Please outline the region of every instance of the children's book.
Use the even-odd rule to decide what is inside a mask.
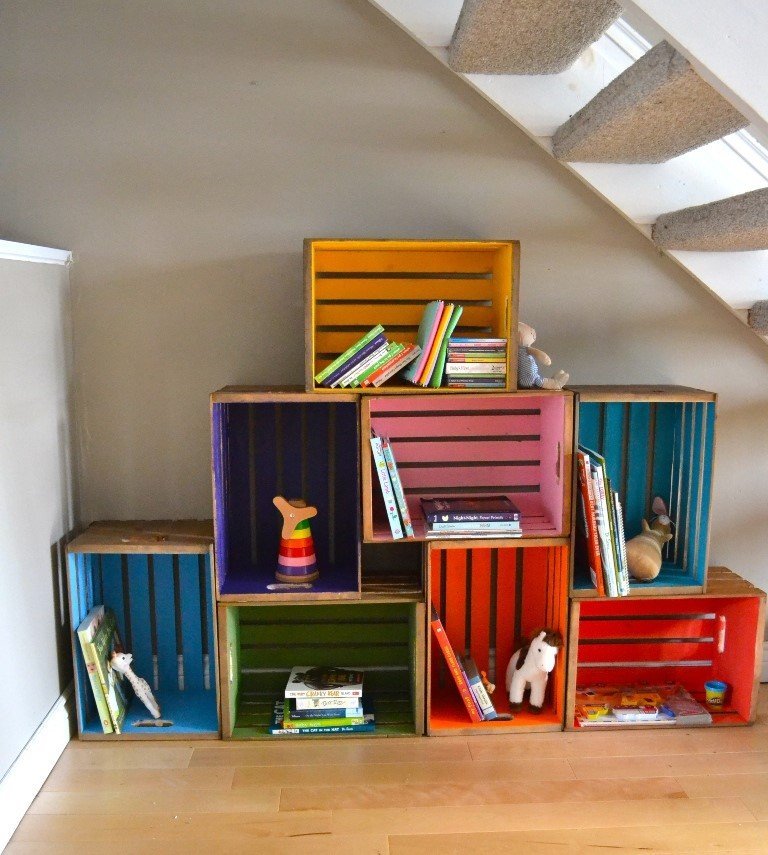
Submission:
[[[468,522],[511,522],[520,521],[520,510],[506,495],[480,495],[478,496],[450,497],[436,497],[428,499],[421,499],[421,506],[425,520],[429,523]]]
[[[322,385],[329,387],[334,387],[357,366],[361,365],[370,355],[386,344],[386,339],[383,334],[379,334],[360,349],[347,361],[338,368],[322,381]]]
[[[291,672],[285,690],[285,698],[314,698],[318,697],[339,698],[361,698],[363,693],[363,672],[340,667],[322,666],[295,666]]]
[[[397,501],[384,455],[381,438],[373,435],[370,439],[374,464],[379,481],[386,512],[393,539],[401,539],[404,535],[397,507]]]
[[[360,697],[336,697],[316,696],[308,698],[299,698],[291,699],[297,711],[305,712],[330,710],[337,711],[340,709],[351,710],[359,709],[360,704]]]
[[[392,486],[398,506],[406,536],[411,537],[415,536],[410,515],[404,491],[393,452],[388,438],[383,436],[379,438],[381,439],[382,450],[389,473]]]
[[[411,362],[403,374],[403,378],[415,384],[426,363],[434,336],[441,317],[444,305],[443,301],[431,301],[425,307],[417,334],[416,342],[421,349],[419,358]]]
[[[361,349],[380,334],[384,332],[384,327],[379,324],[374,327],[339,356],[317,374],[314,378],[316,382],[321,383],[325,380],[335,371],[342,366]]]
[[[595,513],[595,501],[589,456],[583,450],[579,449],[576,456],[579,490],[579,501],[581,513],[580,520],[580,530],[576,532],[581,542],[583,558],[587,563],[590,577],[600,596],[606,595],[606,591],[603,572]]]
[[[457,325],[464,308],[460,305],[454,305],[450,319],[442,340],[432,375],[429,382],[429,386],[433,388],[440,387],[442,383],[445,369],[448,347],[449,338]]]
[[[95,666],[106,700],[115,733],[121,733],[128,703],[127,682],[122,674],[111,667],[110,660],[111,654],[116,651],[120,653],[123,649],[119,636],[115,614],[111,609],[105,609],[104,619],[96,629],[92,641],[94,654]]]
[[[302,728],[284,727],[284,718],[287,701],[277,700],[275,704],[269,732],[274,735],[291,735],[299,737],[309,735],[355,733],[366,733],[375,731],[375,723],[374,716],[372,713],[364,715],[365,723],[352,725],[348,724],[329,726],[318,725],[314,727]]]
[[[460,657],[460,663],[463,669],[469,684],[471,690],[483,716],[484,720],[493,720],[499,717],[482,681],[479,671],[475,662],[470,655]]]
[[[490,531],[501,533],[512,533],[521,532],[521,526],[519,522],[515,521],[500,521],[492,522],[478,521],[476,522],[442,522],[428,523],[429,531],[434,532],[454,532],[458,533],[463,532]]]
[[[321,719],[316,718],[308,719],[301,716],[301,711],[297,714],[291,710],[290,700],[285,698],[283,710],[283,727],[302,729],[322,727],[341,727],[366,724],[365,723],[373,719],[364,717],[373,711],[365,709],[356,716],[341,715],[334,718],[329,717]]]
[[[355,387],[363,385],[364,381],[397,356],[405,349],[406,345],[395,342],[390,342],[387,347],[385,352],[370,366],[356,376],[351,385]]]
[[[382,340],[368,355],[363,358],[361,362],[355,364],[333,383],[332,386],[344,388],[350,385],[355,378],[360,374],[364,373],[377,361],[385,354],[389,346],[389,342],[383,337]]]
[[[439,354],[442,342],[448,328],[454,308],[454,304],[448,303],[444,305],[442,312],[430,349],[429,353],[422,370],[417,379],[419,384],[423,386],[427,386],[432,376]]]
[[[506,363],[502,361],[490,361],[474,362],[464,361],[462,362],[449,362],[445,367],[446,374],[449,376],[464,376],[483,375],[494,376],[499,375],[503,376],[506,375]]]
[[[483,715],[472,691],[467,677],[453,650],[437,611],[433,605],[431,609],[431,618],[430,623],[432,631],[440,647],[451,675],[455,683],[470,719],[474,722],[480,722],[484,720]]]
[[[370,386],[379,387],[390,378],[404,369],[420,355],[421,351],[420,346],[413,344],[408,344],[402,351],[382,366],[365,380],[362,386]]]
[[[96,653],[93,641],[96,632],[103,622],[106,610],[102,604],[91,609],[77,629],[77,634],[80,644],[96,706],[104,733],[112,733],[114,729],[105,693],[98,673],[96,661]]]
[[[363,716],[364,710],[358,699],[324,699],[329,701],[334,700],[337,706],[302,708],[299,705],[303,700],[316,700],[314,699],[293,699],[289,700],[290,717],[297,720],[316,721],[339,718],[348,719],[359,718]],[[354,703],[354,706],[345,707],[340,705],[344,700],[348,700]]]

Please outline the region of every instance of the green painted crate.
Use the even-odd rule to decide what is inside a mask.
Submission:
[[[416,602],[391,602],[330,604],[318,602],[304,605],[219,605],[219,622],[224,737],[236,739],[270,738],[269,725],[275,701],[282,698],[291,669],[298,665],[332,665],[364,670],[364,698],[371,702],[376,719],[376,731],[359,736],[402,736],[423,734],[424,605]]]

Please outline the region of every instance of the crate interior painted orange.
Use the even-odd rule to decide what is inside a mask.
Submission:
[[[496,686],[492,699],[498,712],[509,713],[509,705],[504,683],[507,665],[513,653],[538,629],[546,627],[560,631],[566,637],[568,598],[568,546],[447,548],[433,547],[430,551],[430,598],[441,617],[448,637],[457,655],[468,653]],[[556,667],[549,680],[544,711],[533,715],[527,706],[510,721],[471,723],[454,683],[447,670],[442,652],[431,633],[431,652],[429,682],[430,701],[429,732],[436,733],[468,728],[483,732],[495,729],[550,726],[555,730],[563,725],[567,657],[564,649],[558,655]]]
[[[731,687],[725,709],[713,713],[714,724],[746,723],[750,718],[756,666],[756,640],[761,601],[759,596],[725,597],[631,599],[614,601],[584,601],[580,607],[576,683],[580,688],[601,683],[611,685],[651,684],[672,681],[679,682],[696,698],[703,700],[705,682],[712,679],[724,680]],[[725,618],[725,643],[721,652],[718,647],[718,636],[721,616]]]
[[[464,309],[454,335],[509,338],[515,306],[517,243],[510,241],[415,241],[316,240],[307,242],[309,352],[308,357],[312,377],[376,324],[383,324],[388,339],[400,342],[414,342],[425,304],[440,299],[461,303]],[[398,381],[389,381],[387,387],[396,385]]]

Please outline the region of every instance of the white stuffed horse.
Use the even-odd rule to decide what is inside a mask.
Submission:
[[[510,700],[510,707],[513,711],[521,709],[526,686],[530,688],[529,702],[532,712],[538,713],[542,710],[548,678],[555,666],[557,653],[564,643],[559,632],[544,629],[535,635],[529,644],[516,651],[510,660],[506,673],[506,686]]]

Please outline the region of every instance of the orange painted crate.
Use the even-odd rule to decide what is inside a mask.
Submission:
[[[470,653],[480,670],[484,670],[497,687],[491,698],[498,713],[509,713],[508,695],[505,690],[505,673],[510,657],[538,629],[551,627],[567,637],[569,560],[569,544],[566,538],[519,542],[509,547],[509,540],[486,540],[439,541],[430,543],[428,563],[429,599],[441,618],[448,638],[456,654]],[[469,735],[562,730],[564,721],[567,656],[565,648],[558,654],[556,666],[549,679],[544,709],[540,714],[531,713],[526,698],[523,710],[515,713],[512,721],[488,721],[474,723],[470,720],[434,635],[428,626],[427,661],[427,731],[429,735]]]
[[[315,383],[314,376],[374,326],[381,323],[389,340],[414,343],[425,304],[440,299],[461,304],[464,309],[454,336],[505,338],[509,341],[506,390],[516,389],[516,339],[520,249],[518,241],[424,240],[370,240],[306,239],[304,246],[305,284],[306,390],[326,393],[335,391]],[[363,393],[414,392],[456,392],[447,388],[427,389],[393,377],[379,388],[349,390]]]

